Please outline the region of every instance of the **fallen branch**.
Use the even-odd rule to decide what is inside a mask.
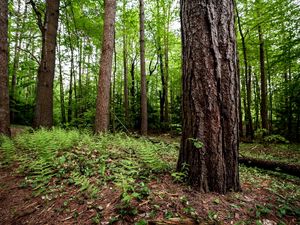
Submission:
[[[278,161],[274,161],[259,159],[247,157],[240,157],[239,160],[239,162],[247,166],[256,167],[269,170],[281,172],[300,177],[300,165],[283,162]]]

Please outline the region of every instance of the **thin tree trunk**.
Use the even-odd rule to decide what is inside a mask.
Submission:
[[[60,97],[61,115],[61,123],[64,125],[66,122],[65,106],[64,95],[63,78],[62,69],[61,48],[60,50],[61,43],[61,31],[59,31],[58,39],[59,41],[58,48],[58,52],[59,74],[60,92]]]
[[[0,135],[3,134],[9,136],[10,136],[10,122],[9,101],[8,76],[8,2],[7,0],[4,0],[0,1],[0,25],[1,23],[0,30]]]
[[[69,87],[69,91],[68,95],[69,93],[68,106],[68,123],[71,123],[72,119],[72,104],[73,88],[73,73],[72,75],[73,71],[71,67],[70,69],[70,76]]]
[[[140,55],[141,75],[141,134],[143,135],[147,135],[148,128],[148,124],[147,117],[148,119],[147,110],[147,92],[145,63],[145,46],[144,27],[144,0],[139,0],[140,4]]]
[[[240,94],[239,103],[239,128],[240,140],[243,136],[244,138],[243,127],[243,121],[242,104],[242,98]],[[238,51],[237,53],[237,66],[238,82],[238,86],[239,86],[238,88],[241,92],[241,77],[239,56]]]
[[[112,130],[114,134],[116,131],[116,101],[115,103],[116,95],[116,80],[117,64],[117,60],[115,40],[115,30],[114,32],[114,60],[113,77],[113,82],[112,95],[111,102],[113,110],[111,111],[113,112],[112,119]]]
[[[266,48],[266,53],[267,67],[268,81],[268,85],[269,101],[269,122],[268,124],[270,133],[272,133],[273,127],[273,95],[272,86],[271,73],[270,69],[271,70],[269,61],[268,52]]]
[[[75,101],[74,104],[75,102],[74,107],[74,116],[76,120],[78,117],[78,98],[77,89],[77,85],[76,72],[74,66],[75,66],[73,61],[73,66],[72,68],[73,72],[74,90],[74,97]],[[74,62],[74,59],[73,60]]]
[[[246,135],[248,139],[250,141],[254,139],[254,135],[252,119],[251,110],[251,106],[252,100],[251,95],[252,93],[251,88],[252,78],[251,80],[252,72],[252,67],[250,66],[249,65],[248,74],[246,77],[246,96],[247,100],[246,115],[247,120],[246,127]]]
[[[268,130],[268,118],[267,99],[267,86],[265,68],[265,53],[264,40],[262,28],[261,24],[259,24],[258,27],[259,47],[260,66],[261,82],[261,110],[260,108],[262,128]],[[256,0],[255,4],[256,4],[258,18],[262,17],[261,16],[260,11],[261,0]]]
[[[165,67],[164,65],[165,71],[165,77],[164,90],[165,98],[164,96],[165,101],[164,110],[164,119],[165,125],[168,129],[169,117],[169,35],[170,15],[170,5],[169,3],[163,5],[164,13],[165,16],[166,14],[166,19],[164,33],[164,57]]]
[[[123,0],[123,58],[124,76],[124,101],[125,119],[125,125],[128,125],[129,123],[129,106],[128,89],[128,61],[127,42],[127,36],[126,31],[127,33],[126,26],[126,0]]]
[[[73,84],[75,87],[75,83],[73,79],[75,79],[74,72],[74,49],[71,37],[71,29],[69,23],[69,19],[67,15],[66,18],[66,25],[68,36],[68,40],[71,54],[70,61],[70,76],[69,87],[69,91],[68,110],[68,123],[70,124],[73,118]],[[74,89],[75,91],[75,88]]]
[[[25,6],[24,15],[22,25],[22,29],[21,26],[21,2],[22,1],[18,0],[17,18],[16,25],[17,25],[15,37],[14,56],[13,66],[12,70],[11,89],[11,97],[14,101],[15,99],[15,92],[17,76],[17,72],[19,67],[19,61],[21,44],[22,44],[23,33],[22,33],[24,25],[27,12],[27,3]],[[12,111],[11,118],[13,121],[14,114]]]
[[[83,42],[81,38],[78,42],[79,46],[79,54],[78,71],[79,69],[78,78],[78,87],[79,85],[78,92],[78,99],[77,103],[79,103],[78,106],[78,110],[79,116],[81,116],[83,112],[83,107],[81,106],[85,105],[83,103],[82,95],[83,97],[82,88],[82,80],[83,66],[81,65],[85,64],[81,62],[84,61],[83,52],[82,54]]]
[[[57,29],[58,25],[59,9],[60,0],[46,0],[46,13],[45,17],[44,24],[42,24],[41,15],[37,12],[35,7],[34,7],[39,19],[38,20],[38,24],[40,29],[42,33],[42,51],[41,60],[38,71],[37,84],[37,92],[35,114],[33,126],[36,127],[45,127],[50,128],[53,124],[53,85],[55,70],[55,56]],[[31,0],[32,6],[34,4]]]
[[[260,24],[258,27],[259,39],[260,59],[260,63],[261,81],[261,112],[262,128],[268,130],[268,121],[267,102],[267,85],[265,71],[265,59],[264,40],[263,35]]]
[[[254,74],[255,82],[254,81],[255,86],[254,88],[255,104],[255,130],[259,129],[260,127],[259,117],[260,107],[259,108],[260,104],[260,94],[259,79],[258,74]]]
[[[244,96],[245,102],[244,106],[245,110],[246,133],[246,136],[248,140],[253,140],[254,136],[252,120],[251,109],[251,66],[249,66],[249,73],[248,71],[248,67],[247,50],[244,33],[243,32],[239,14],[238,9],[236,6],[236,12],[238,24],[239,32],[241,37],[243,54],[244,66],[244,75],[246,82],[246,93]]]
[[[136,119],[135,118],[135,107],[136,109],[135,104],[136,104],[135,97],[135,63],[136,57],[135,57],[132,59],[130,72],[131,78],[131,86],[130,90],[131,98],[131,106],[132,116],[132,120]]]
[[[180,152],[177,167],[178,171],[187,170],[187,181],[198,190],[205,192],[213,191],[220,193],[225,193],[229,191],[236,191],[240,190],[238,166],[238,149],[239,133],[238,124],[239,110],[238,106],[239,102],[238,75],[236,69],[236,43],[234,27],[234,14],[233,1],[229,0],[202,2],[195,0],[181,0],[182,47],[183,55],[183,131]]]
[[[98,92],[96,106],[95,131],[95,133],[100,133],[107,132],[109,127],[109,113],[110,91],[110,82],[112,69],[112,65],[114,44],[114,29],[115,25],[116,5],[116,0],[105,0],[104,7],[104,24],[103,35],[102,52],[100,62],[100,67],[98,85]]]

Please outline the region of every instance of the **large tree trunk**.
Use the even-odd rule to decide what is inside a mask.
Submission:
[[[0,135],[3,134],[9,136],[10,136],[10,122],[9,101],[8,78],[8,2],[7,0],[4,0],[0,1],[0,25],[1,23],[0,30]]]
[[[141,134],[143,135],[147,135],[148,127],[148,123],[147,118],[148,120],[147,109],[147,92],[145,63],[145,46],[144,27],[144,0],[140,0],[140,49],[140,55],[141,75]]]
[[[46,12],[44,24],[39,19],[39,26],[42,33],[42,51],[41,60],[38,71],[37,84],[37,91],[35,113],[33,127],[45,127],[50,128],[53,124],[53,85],[55,70],[55,56],[57,29],[58,25],[59,9],[60,0],[46,0]]]
[[[233,1],[229,0],[211,1],[210,2],[195,0],[181,0],[181,15],[183,50],[183,130],[180,152],[177,167],[178,171],[183,171],[187,166],[187,181],[198,190],[205,192],[214,191],[220,193],[225,193],[228,191],[236,191],[240,190],[238,163],[238,148],[239,100],[238,79],[236,69],[236,41],[234,27],[234,18]]]
[[[109,113],[110,91],[110,83],[112,69],[112,65],[114,44],[114,29],[115,25],[116,5],[116,0],[105,0],[104,17],[104,24],[103,37],[102,50],[100,62],[100,67],[98,85],[98,92],[96,106],[95,131],[95,133],[100,133],[107,132],[109,125]]]

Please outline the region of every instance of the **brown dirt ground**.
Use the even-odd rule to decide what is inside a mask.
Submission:
[[[146,200],[132,202],[132,207],[137,209],[137,214],[132,216],[124,215],[121,220],[112,224],[134,224],[141,219],[145,219],[150,224],[236,224],[240,221],[249,222],[248,224],[255,224],[256,219],[254,210],[256,205],[264,205],[267,203],[276,205],[276,200],[277,196],[273,194],[267,189],[271,182],[267,180],[262,181],[259,186],[254,186],[250,183],[242,184],[243,192],[237,193],[230,193],[226,195],[212,194],[201,194],[182,184],[175,184],[169,174],[163,174],[152,180],[148,185],[151,191],[150,195]],[[120,204],[120,191],[111,184],[104,186],[96,200],[90,199],[73,186],[68,186],[63,189],[51,194],[44,196],[34,197],[32,188],[21,186],[25,178],[14,172],[17,165],[13,167],[0,169],[0,224],[5,225],[14,224],[18,225],[27,224],[94,224],[98,221],[94,219],[97,214],[100,219],[98,224],[107,224],[114,217],[118,217],[118,208]],[[286,224],[299,224],[296,217],[287,216],[283,218],[279,218],[274,211],[260,218],[263,224],[277,224],[280,220]],[[203,218],[196,222],[192,217]],[[165,219],[167,214],[173,219]]]

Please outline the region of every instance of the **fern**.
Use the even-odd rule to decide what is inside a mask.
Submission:
[[[76,185],[80,187],[80,189],[79,189],[81,192],[86,191],[92,196],[90,197],[94,197],[98,194],[99,190],[94,184],[91,184],[88,178],[82,175],[77,172],[72,172],[70,178],[74,181],[75,185]]]
[[[16,149],[15,150],[14,144],[12,140],[5,136],[0,136],[0,151],[2,154],[3,160],[1,160],[1,164],[5,164],[3,165],[10,164],[14,159],[14,157]]]

